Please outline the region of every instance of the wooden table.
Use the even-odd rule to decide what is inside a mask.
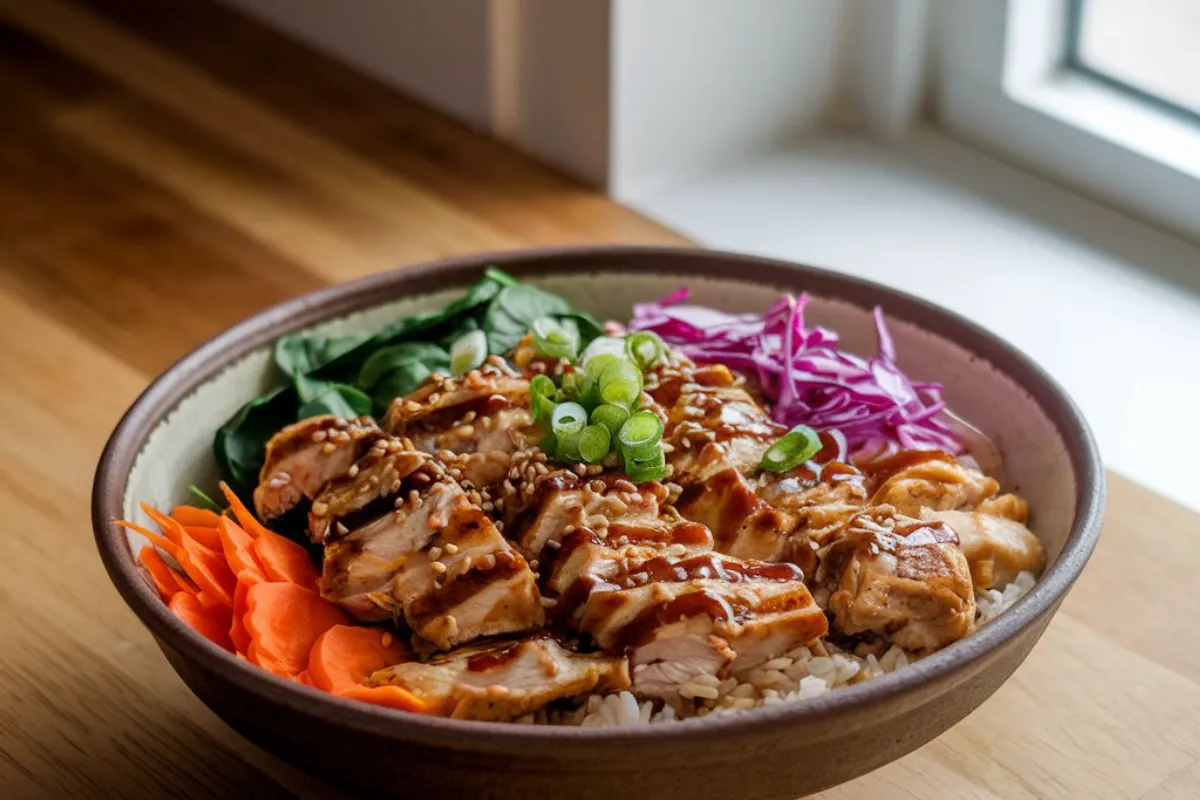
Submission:
[[[229,13],[196,0],[102,0],[84,8],[59,0],[0,0],[0,365],[0,499],[7,510],[0,548],[0,797],[337,797],[343,794],[312,780],[238,738],[185,689],[109,584],[94,550],[88,518],[90,479],[99,450],[116,419],[152,376],[196,343],[253,311],[325,283],[447,254],[515,246],[585,241],[679,242],[678,237],[537,165]],[[1044,639],[1015,677],[974,715],[922,750],[857,781],[825,793],[824,798],[1200,798],[1200,594],[1190,584],[1200,572],[1200,518],[1113,474],[1106,528],[1098,552]]]

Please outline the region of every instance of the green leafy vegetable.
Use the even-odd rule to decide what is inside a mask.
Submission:
[[[192,497],[194,504],[198,507],[208,509],[218,514],[222,514],[227,510],[222,507],[209,495],[194,484],[190,484],[188,488],[189,493]]]
[[[488,308],[483,321],[483,329],[487,332],[490,352],[503,353],[514,348],[536,320],[542,317],[568,314],[571,308],[562,298],[531,286],[520,284],[503,288]]]
[[[450,348],[467,333],[483,331],[489,353],[505,354],[513,348],[537,318],[550,317],[582,347],[602,333],[599,324],[590,316],[572,311],[566,301],[555,295],[523,284],[497,268],[488,268],[481,280],[440,311],[424,312],[395,320],[372,336],[284,336],[274,346],[274,361],[291,384],[270,391],[244,405],[214,436],[214,454],[222,474],[240,496],[249,497],[263,462],[266,442],[283,427],[311,416],[329,414],[345,417],[384,413],[394,398],[409,394],[434,372],[450,373]]]

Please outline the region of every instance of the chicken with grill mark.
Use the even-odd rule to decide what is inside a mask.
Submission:
[[[826,616],[814,603],[797,566],[743,560],[711,551],[712,537],[702,524],[664,520],[655,525],[611,525],[603,533],[582,527],[565,537],[556,555],[546,590],[555,601],[555,616],[569,628],[588,634],[599,648],[615,654],[628,654],[637,693],[648,697],[668,695],[691,676],[724,674],[735,665],[757,664],[821,637],[827,630]]]
[[[544,624],[544,613],[532,570],[480,507],[478,493],[465,491],[456,478],[430,455],[409,450],[373,451],[344,478],[334,482],[313,503],[311,527],[325,543],[321,592],[362,620],[403,619],[431,648],[444,649],[482,637],[530,630]]]
[[[1045,565],[1045,552],[1041,543],[1023,523],[1009,517],[991,513],[960,511],[939,511],[923,508],[920,519],[943,522],[957,534],[962,551],[969,565],[973,583],[978,590],[1002,586],[1014,580],[1021,571],[1039,573]]]
[[[339,477],[377,441],[385,435],[369,417],[346,420],[327,415],[306,419],[286,427],[271,437],[266,446],[265,457],[253,498],[257,512],[262,520],[270,520],[282,515],[294,507],[304,498],[312,499],[329,480]]]
[[[971,631],[975,614],[975,602],[970,569],[953,530],[943,522],[914,519],[897,513],[893,507],[876,505],[849,521],[841,535],[824,551],[818,579],[828,594],[828,604],[837,631],[851,636],[870,633],[910,651],[929,652],[956,641]]]
[[[407,662],[376,672],[369,681],[374,685],[397,685],[417,694],[435,713],[456,718],[501,721],[509,721],[535,711],[556,700],[597,692],[615,692],[630,688],[628,662],[623,658],[573,652],[548,635],[538,634],[522,639],[493,641],[462,647],[450,653],[436,656],[424,662]]]
[[[1025,501],[1011,494],[997,495],[1000,487],[997,481],[977,470],[957,463],[953,456],[936,451],[906,451],[880,464],[869,464],[865,467],[876,485],[870,503],[874,505],[890,505],[906,516],[920,516],[922,509],[941,511],[952,510],[975,510],[1007,517],[1019,522],[1025,522],[1028,511]]]
[[[394,400],[386,417],[384,427],[393,434],[407,436],[418,450],[433,454],[453,454],[461,457],[459,463],[464,478],[480,489],[502,480],[510,468],[514,454],[525,448],[526,434],[532,423],[529,411],[529,381],[500,363],[490,363],[457,379],[434,375],[410,395]]]

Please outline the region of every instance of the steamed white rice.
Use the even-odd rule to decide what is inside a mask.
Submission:
[[[872,655],[862,658],[825,642],[819,642],[811,646],[798,648],[778,658],[740,670],[724,680],[708,674],[696,676],[680,684],[676,693],[662,701],[640,701],[629,691],[605,695],[591,695],[580,707],[569,710],[541,710],[516,721],[525,723],[595,726],[614,726],[654,724],[688,718],[729,713],[807,699],[848,684],[861,682],[908,666],[916,658],[895,645],[879,657]],[[986,624],[1010,607],[1033,587],[1036,579],[1032,573],[1023,572],[1002,589],[983,590],[976,593],[976,628]]]

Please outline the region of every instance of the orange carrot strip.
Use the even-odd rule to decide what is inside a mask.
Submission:
[[[213,527],[184,526],[184,530],[195,539],[202,544],[207,547],[214,550],[221,551],[223,546],[217,528]]]
[[[233,608],[233,592],[236,586],[236,578],[226,561],[223,553],[206,547],[184,532],[181,549],[183,556],[179,561],[189,576],[202,590],[228,608]]]
[[[155,533],[137,524],[122,520],[115,520],[115,524],[137,532],[143,536],[156,546],[171,556],[182,564],[182,549],[180,545],[164,536]]]
[[[237,584],[234,595],[233,614],[230,632],[231,639],[238,653],[248,658],[250,643],[250,637],[245,628],[243,620],[247,611],[246,596],[250,587],[265,580],[259,572],[243,571],[237,574]]]
[[[220,487],[228,501],[240,525],[251,537],[256,538],[271,531],[258,521],[253,514],[227,484],[222,481]]]
[[[159,527],[165,536],[178,544],[182,544],[182,538],[185,531],[184,526],[145,503],[141,503],[139,506]]]
[[[294,542],[274,532],[267,531],[253,540],[253,551],[267,576],[271,580],[293,583],[313,590],[317,588],[318,573],[314,567],[306,550]]]
[[[373,628],[359,626],[339,625],[329,629],[316,640],[310,653],[308,672],[313,686],[335,693],[361,686],[374,672],[409,659],[410,655],[406,647],[389,633]]]
[[[208,608],[195,597],[183,591],[176,593],[171,599],[169,608],[178,617],[203,636],[226,650],[233,651],[229,636],[228,610]]]
[[[267,576],[253,549],[254,539],[229,518],[222,517],[218,523],[219,548],[224,554],[230,568],[235,575],[245,572],[249,572],[259,579],[265,580]]]
[[[373,687],[360,686],[338,693],[338,696],[395,709],[419,713],[425,713],[429,711],[428,705],[418,697],[409,691],[399,686],[386,685]]]
[[[147,570],[164,601],[168,603],[170,599],[177,591],[186,591],[192,594],[196,594],[197,590],[186,577],[168,565],[156,549],[150,546],[145,546],[139,551],[138,560]]]
[[[246,594],[247,611],[242,621],[250,638],[247,657],[277,674],[293,677],[306,670],[313,643],[326,631],[335,625],[348,623],[347,617],[337,606],[322,598],[314,591],[292,583],[274,582],[261,582],[250,586]]]
[[[186,527],[200,527],[215,528],[220,515],[208,509],[187,505],[177,505],[172,510],[170,516]]]

